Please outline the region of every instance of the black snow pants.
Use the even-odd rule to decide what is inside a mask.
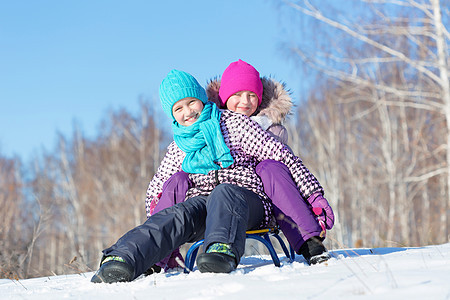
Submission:
[[[115,244],[102,251],[105,256],[115,255],[121,257],[135,269],[135,279],[154,264],[160,261],[180,246],[188,242],[194,242],[204,238],[204,250],[213,243],[217,242],[230,244],[233,252],[238,260],[244,254],[246,230],[257,228],[264,222],[264,208],[260,197],[250,190],[231,184],[220,184],[207,196],[196,196],[174,206],[165,209],[151,216],[146,222],[123,235]]]

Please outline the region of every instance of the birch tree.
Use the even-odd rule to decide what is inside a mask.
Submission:
[[[141,100],[139,114],[133,115],[125,109],[110,112],[101,125],[101,130],[95,138],[88,138],[76,127],[71,137],[60,135],[56,151],[36,161],[33,177],[33,198],[40,203],[43,211],[50,211],[51,219],[42,219],[38,237],[35,241],[35,253],[29,265],[41,275],[89,271],[96,268],[101,257],[101,250],[109,246],[127,231],[145,220],[145,196],[148,183],[153,175],[153,171],[160,161],[164,136],[156,125],[154,113],[150,102]]]
[[[384,170],[380,175],[384,175],[387,201],[382,208],[390,225],[385,240],[393,240],[393,224],[400,224],[400,230],[396,232],[398,241],[410,242],[412,235],[408,230],[413,225],[416,199],[425,195],[417,192],[422,189],[430,192],[423,200],[433,201],[429,196],[436,194],[429,190],[432,178],[445,176],[445,187],[440,199],[434,199],[434,204],[440,206],[440,242],[448,236],[450,197],[450,126],[449,101],[448,10],[443,2],[437,0],[427,1],[368,0],[364,1],[352,1],[350,10],[339,11],[330,9],[330,1],[282,1],[290,8],[312,22],[307,22],[311,35],[302,36],[303,43],[291,45],[292,53],[308,67],[316,70],[341,89],[354,91],[350,101],[344,97],[333,97],[335,101],[358,108],[351,117],[344,120],[340,130],[350,129],[354,126],[344,125],[353,119],[360,127],[364,118],[367,122],[363,135],[370,136],[370,129],[375,129],[379,139],[379,152],[370,152],[372,156],[378,155],[377,165],[371,167]],[[330,141],[329,136],[335,136],[335,125],[314,138]],[[430,129],[429,122],[434,122],[434,133],[427,139],[420,135]],[[428,143],[440,132],[440,141],[431,150]],[[334,160],[335,153],[331,156],[324,157],[318,164]],[[329,170],[324,177],[328,178],[337,173]],[[348,138],[356,132],[343,133]],[[354,100],[367,106],[357,106]],[[346,95],[342,90],[336,95]],[[345,214],[339,205],[339,213]],[[371,177],[367,171],[364,176]],[[371,189],[378,185],[365,187]]]
[[[22,240],[21,228],[25,228],[21,214],[21,208],[23,197],[21,190],[22,186],[22,181],[20,173],[20,162],[16,159],[11,159],[0,156],[0,246],[0,258],[1,274],[0,278],[12,278],[23,275],[24,269],[20,264],[20,260],[25,256],[25,249],[20,246]]]

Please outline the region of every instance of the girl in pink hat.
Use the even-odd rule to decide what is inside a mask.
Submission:
[[[334,224],[334,216],[332,208],[324,197],[322,192],[317,192],[310,195],[304,200],[288,168],[282,163],[272,160],[265,160],[256,165],[256,173],[261,177],[265,192],[272,201],[275,216],[278,224],[289,242],[298,254],[303,255],[308,264],[320,263],[329,259],[329,255],[322,243],[326,229],[331,229]],[[285,85],[270,78],[265,77],[261,78],[259,72],[251,65],[241,60],[239,60],[230,64],[222,74],[221,80],[215,79],[210,82],[206,89],[208,100],[214,102],[218,107],[245,115],[257,123],[270,134],[281,142],[292,152],[287,145],[288,137],[287,130],[282,124],[292,107],[292,102],[289,91],[286,90]],[[185,200],[187,190],[191,187],[189,175],[182,171],[175,174],[165,182],[162,193],[151,199],[147,198],[147,213],[148,217],[168,207]],[[319,224],[322,228],[322,236],[311,235],[310,225],[304,216],[313,211]],[[169,269],[177,266],[175,257],[182,259],[180,252],[176,251],[157,265]]]

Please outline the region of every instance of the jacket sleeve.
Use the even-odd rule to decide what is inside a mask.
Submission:
[[[271,135],[282,143],[286,145],[288,144],[288,134],[287,130],[283,125],[279,124],[272,124],[267,130]]]
[[[229,128],[235,128],[230,134],[237,135],[236,141],[240,141],[241,147],[242,150],[250,155],[255,157],[260,161],[270,159],[282,162],[288,167],[297,186],[303,198],[306,199],[314,193],[318,192],[322,194],[324,193],[323,189],[316,177],[313,175],[303,163],[301,159],[293,154],[288,147],[276,139],[247,117],[234,115],[235,116],[230,118],[236,118],[241,120],[231,121],[234,125],[230,125]]]
[[[183,151],[176,146],[175,142],[173,142],[168,146],[168,150],[163,159],[157,171],[150,182],[147,190],[146,197],[146,210],[147,218],[151,216],[154,209],[159,200],[162,191],[163,185],[172,175],[181,170],[181,165],[185,155]]]

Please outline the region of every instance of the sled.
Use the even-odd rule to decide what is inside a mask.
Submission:
[[[289,251],[286,246],[286,245],[282,239],[279,235],[279,228],[264,228],[266,229],[255,230],[251,230],[246,232],[246,239],[253,239],[258,241],[265,245],[271,256],[273,262],[276,267],[280,267],[280,261],[277,253],[276,252],[270,239],[271,236],[277,239],[284,253],[291,263],[295,258],[295,251],[289,243]],[[204,241],[203,239],[193,244],[188,250],[186,255],[184,272],[188,273],[193,269],[198,251],[199,247],[203,245]]]

